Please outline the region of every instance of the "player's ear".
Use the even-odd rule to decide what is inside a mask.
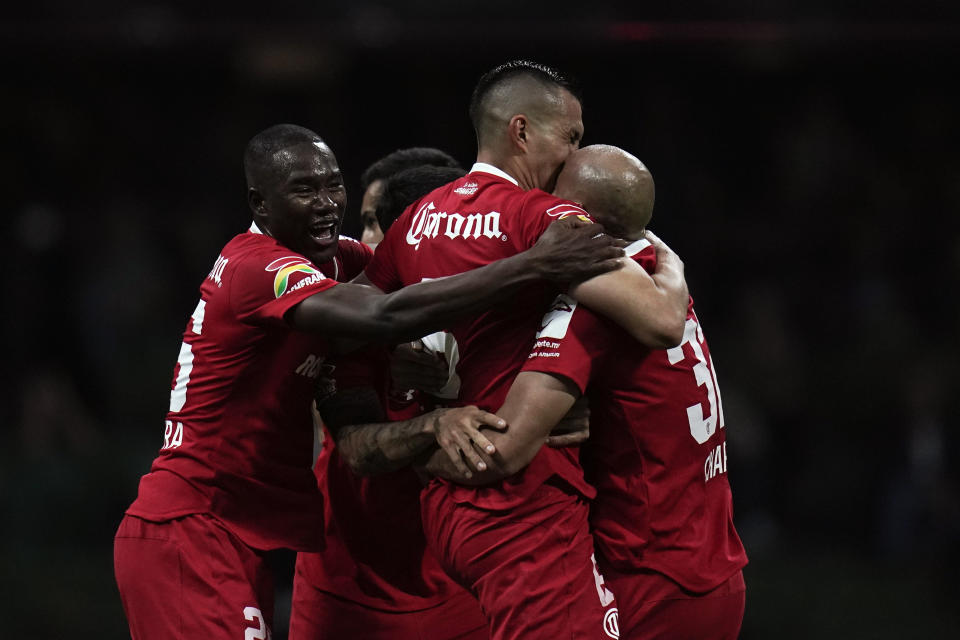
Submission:
[[[264,199],[262,195],[256,187],[249,187],[247,193],[248,205],[255,216],[262,217],[266,215],[266,208]]]
[[[512,117],[508,125],[509,137],[512,144],[526,151],[529,122],[524,114],[517,114]]]

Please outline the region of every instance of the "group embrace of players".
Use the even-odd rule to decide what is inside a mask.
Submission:
[[[399,640],[611,638],[736,639],[744,613],[746,555],[733,524],[722,404],[713,363],[676,255],[646,229],[653,210],[653,178],[637,159],[615,146],[578,147],[583,133],[580,98],[557,70],[518,60],[485,73],[474,90],[469,112],[478,138],[477,161],[469,172],[416,151],[405,154],[423,165],[389,175],[366,175],[363,215],[377,249],[339,235],[347,198],[333,151],[312,131],[293,125],[272,126],[249,141],[244,158],[252,225],[224,246],[200,288],[200,300],[187,324],[175,370],[162,447],[116,534],[114,568],[133,639],[270,639],[274,590],[265,552],[280,548],[298,550],[289,636],[293,640],[364,638]],[[315,406],[326,434],[319,458],[313,461]]]

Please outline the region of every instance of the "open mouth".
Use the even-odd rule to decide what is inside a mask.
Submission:
[[[323,220],[311,224],[309,228],[309,235],[316,241],[322,243],[327,243],[331,242],[336,238],[337,230],[337,225],[336,221],[330,220]]]

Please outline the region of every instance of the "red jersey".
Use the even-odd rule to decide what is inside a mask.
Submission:
[[[357,475],[339,454],[333,438],[327,437],[316,465],[317,480],[324,497],[324,545],[320,552],[300,555],[300,570],[305,579],[316,588],[347,600],[380,610],[402,612],[422,610],[444,602],[454,593],[464,592],[443,571],[434,555],[427,549],[421,521],[419,496],[422,486],[415,472],[408,468],[368,477]],[[407,419],[422,413],[417,402],[404,407],[402,413],[390,410],[388,402],[389,364],[386,348],[372,347],[363,351],[337,358],[332,374],[337,390],[369,385],[377,390],[389,420]]]
[[[407,208],[391,226],[365,273],[373,284],[388,292],[423,280],[441,278],[477,268],[530,248],[552,221],[571,215],[587,216],[584,209],[536,189],[524,192],[509,175],[490,165],[478,163],[469,174],[431,192]],[[461,382],[459,403],[495,412],[502,405],[513,379],[522,367],[540,319],[557,291],[544,284],[536,284],[503,301],[499,306],[448,328],[457,341],[460,357],[457,369]],[[456,502],[467,502],[484,508],[503,509],[517,505],[551,476],[558,476],[589,498],[593,490],[584,482],[575,448],[551,449],[544,446],[526,469],[494,486],[475,488],[434,480],[446,484]]]
[[[248,232],[236,236],[224,247],[200,288],[200,301],[187,324],[174,375],[163,443],[149,473],[141,479],[138,497],[126,513],[149,520],[163,521],[194,513],[208,513],[219,520],[249,546],[259,549],[281,548],[312,549],[319,545],[323,504],[311,469],[313,436],[311,406],[315,380],[329,348],[323,337],[291,330],[284,315],[303,299],[337,285],[306,258],[260,232],[254,223]],[[370,250],[346,238],[340,241],[340,257],[324,266],[338,270],[361,259]]]
[[[645,568],[661,572],[691,591],[704,592],[724,582],[747,563],[746,553],[733,525],[731,492],[728,481],[723,409],[710,352],[690,299],[682,344],[669,350],[650,350],[633,339],[617,325],[562,295],[544,321],[524,370],[559,374],[569,379],[590,397],[591,437],[584,449],[584,465],[588,480],[597,488],[597,497],[591,507],[591,525],[599,552],[617,569]],[[652,274],[656,261],[655,251],[645,239],[628,246],[627,253]]]

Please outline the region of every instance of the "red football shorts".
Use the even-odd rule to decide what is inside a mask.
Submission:
[[[593,560],[593,541],[588,530],[586,501],[550,484],[543,485],[520,507],[506,511],[489,511],[466,504],[456,504],[438,483],[433,483],[423,492],[422,507],[426,537],[445,570],[459,583],[476,595],[489,622],[491,640],[548,638],[552,639],[567,638],[607,640],[617,637],[617,606],[612,593],[606,588]]]
[[[423,610],[408,612],[384,611],[343,599],[318,589],[305,580],[298,577],[294,582],[293,600],[289,633],[289,640],[325,640],[331,638],[363,638],[369,640],[489,640],[487,624],[475,598],[462,591],[441,604]]]
[[[133,640],[178,640],[182,639],[225,640],[264,640],[269,637],[273,614],[273,578],[262,554],[247,546],[210,516],[197,514],[161,523],[156,523],[125,515],[116,534],[114,549],[115,574]]]
[[[657,572],[642,569],[627,574],[602,564],[605,578],[617,595],[621,636],[625,640],[702,640],[706,638],[713,640],[737,640],[745,611],[745,584],[742,571],[738,571],[728,580],[709,592],[700,594],[687,591],[672,580]]]

